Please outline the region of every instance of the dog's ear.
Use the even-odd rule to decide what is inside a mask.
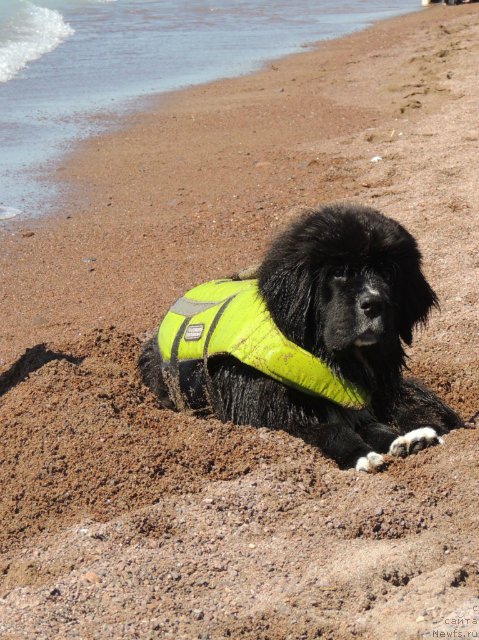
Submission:
[[[400,270],[399,277],[399,285],[398,298],[400,302],[399,315],[399,332],[402,339],[409,346],[412,342],[413,330],[416,325],[426,323],[430,312],[433,307],[439,308],[437,296],[427,281],[418,265],[408,267],[403,265]]]
[[[298,345],[305,346],[307,335],[308,313],[311,303],[313,285],[309,269],[304,264],[293,265],[274,260],[266,260],[261,266],[259,272],[259,286],[272,317],[277,326],[287,337]]]

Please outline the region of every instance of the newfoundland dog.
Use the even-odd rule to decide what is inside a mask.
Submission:
[[[421,256],[414,238],[401,224],[375,210],[354,204],[333,204],[305,213],[275,240],[256,273],[201,285],[178,300],[163,321],[158,335],[145,345],[138,364],[144,381],[156,394],[163,407],[209,415],[238,424],[286,430],[317,446],[343,468],[354,466],[359,471],[375,471],[384,465],[383,453],[402,457],[443,442],[440,436],[463,424],[457,414],[420,382],[403,378],[406,358],[403,345],[411,345],[414,326],[425,323],[431,308],[438,305],[436,296],[421,270]]]

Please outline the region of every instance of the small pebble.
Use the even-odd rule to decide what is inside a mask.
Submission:
[[[81,578],[82,581],[87,582],[91,584],[98,584],[102,581],[99,575],[92,571],[89,571],[82,575]]]

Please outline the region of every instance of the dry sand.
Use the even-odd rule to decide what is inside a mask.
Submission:
[[[403,461],[392,461],[385,472],[371,476],[342,471],[311,447],[284,433],[235,427],[160,410],[140,382],[134,366],[142,341],[177,295],[196,282],[228,274],[257,260],[276,231],[300,208],[342,198],[373,205],[405,224],[419,239],[428,275],[443,304],[410,351],[410,367],[467,419],[479,410],[478,279],[479,7],[467,5],[459,7],[436,6],[270,64],[261,73],[194,88],[152,101],[149,111],[120,122],[118,131],[87,141],[50,176],[65,186],[64,205],[54,217],[6,224],[0,232],[1,293],[0,342],[0,483],[0,637],[5,639],[124,638],[281,639],[446,637],[445,633],[479,633],[478,429],[461,429],[447,436],[445,445]]]

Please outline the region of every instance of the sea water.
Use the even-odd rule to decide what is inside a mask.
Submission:
[[[54,200],[53,183],[43,179],[73,142],[112,124],[114,117],[134,107],[138,98],[216,79],[244,74],[257,69],[267,60],[298,51],[304,44],[339,36],[364,27],[380,19],[420,9],[420,0],[276,0],[0,0],[0,220],[20,215],[30,216],[41,215]]]

